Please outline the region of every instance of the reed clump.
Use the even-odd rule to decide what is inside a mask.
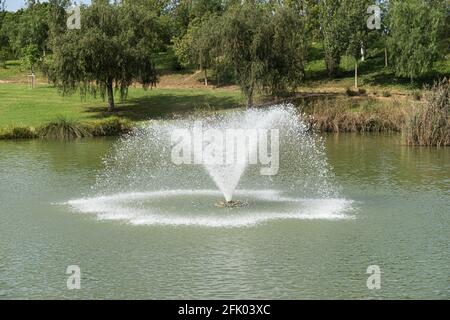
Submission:
[[[401,131],[405,116],[405,109],[403,105],[399,103],[381,104],[372,100],[368,100],[356,102],[348,99],[329,100],[319,101],[309,108],[309,117],[311,126],[317,131],[322,132],[331,132],[335,133],[342,132],[397,132]]]
[[[93,136],[90,129],[85,125],[75,120],[73,120],[63,117],[58,117],[57,119],[41,127],[38,132],[39,137],[43,138],[47,138],[62,140],[68,140],[89,137]]]
[[[407,145],[426,146],[450,146],[450,80],[444,79],[431,86],[426,88],[423,97],[423,102],[411,109],[407,116],[403,132]]]

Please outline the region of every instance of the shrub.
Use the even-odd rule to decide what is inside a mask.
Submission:
[[[404,131],[404,135],[406,139],[406,143],[410,145],[427,146],[450,146],[450,82],[446,79],[436,83],[432,87],[428,87],[424,93],[424,103],[413,108],[407,117]]]
[[[38,133],[40,137],[45,138],[51,138],[63,140],[75,139],[80,138],[89,137],[93,136],[88,126],[82,124],[76,121],[72,120],[62,117],[58,117],[57,119],[44,126],[40,128]]]
[[[365,90],[367,89],[362,88],[358,89],[358,94],[361,95],[366,95],[367,91]]]
[[[117,136],[126,133],[130,132],[132,129],[132,125],[129,121],[117,118],[112,118],[94,123],[90,125],[90,130],[92,135],[97,137],[106,136]]]
[[[20,127],[11,127],[5,129],[0,132],[0,139],[32,139],[37,137],[38,136],[35,129],[34,128]]]

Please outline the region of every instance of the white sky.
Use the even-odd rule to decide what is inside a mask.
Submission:
[[[16,11],[19,9],[24,7],[25,5],[25,0],[6,0],[6,10],[11,11]],[[80,2],[88,4],[90,3],[90,0],[84,0],[82,1],[78,0],[77,3],[81,3]],[[41,2],[46,2],[46,0],[41,0]]]

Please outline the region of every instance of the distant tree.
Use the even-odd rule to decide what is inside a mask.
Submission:
[[[319,21],[325,57],[325,62],[328,74],[331,77],[335,75],[340,64],[341,57],[345,52],[348,46],[349,33],[348,32],[349,28],[347,22],[345,19],[346,15],[345,8],[342,3],[342,0],[323,0],[319,2]]]
[[[225,13],[221,22],[216,25],[221,31],[221,47],[225,59],[233,65],[235,78],[243,93],[247,98],[247,107],[252,107],[254,96],[258,91],[264,91],[274,95],[281,95],[295,89],[303,76],[304,43],[302,33],[303,28],[300,17],[295,15],[292,10],[277,5],[276,9],[249,1],[245,1],[234,6]]]
[[[191,66],[195,66],[204,72],[204,77],[205,85],[208,86],[208,75],[207,70],[214,67],[214,62],[217,46],[217,38],[215,33],[217,29],[214,24],[219,20],[219,16],[214,15],[202,17],[204,19],[196,19],[191,22],[186,33],[183,37],[177,37],[173,39],[175,54],[176,54],[181,65],[185,67]]]
[[[5,17],[5,0],[0,0],[0,64],[4,67],[6,67],[6,60],[8,55],[7,50],[8,52],[8,39],[3,28],[4,21]]]
[[[33,74],[34,74],[36,69],[36,65],[40,62],[41,56],[40,51],[37,45],[33,44],[30,44],[22,49],[21,57],[22,65]]]
[[[368,45],[368,41],[369,29],[367,25],[367,8],[373,3],[372,0],[342,0],[343,11],[346,15],[342,18],[348,23],[344,32],[349,36],[346,42],[346,53],[350,56],[354,58],[355,62],[355,88],[358,88],[358,61],[365,51]]]
[[[443,47],[445,38],[446,22],[448,11],[446,0],[410,0],[406,1],[398,0],[391,0],[389,4],[389,28],[390,32],[388,42],[388,46],[390,53],[390,58],[396,75],[410,78],[411,82],[416,78],[431,70],[435,61],[448,52],[448,47]]]
[[[89,93],[93,94],[100,93],[102,97],[108,97],[108,111],[115,111],[114,88],[120,91],[121,99],[125,98],[128,92],[128,88],[134,81],[142,84],[144,88],[155,85],[157,81],[157,74],[152,59],[155,52],[161,49],[161,43],[158,33],[160,28],[156,14],[146,8],[143,4],[130,1],[110,4],[107,0],[93,0],[92,5],[82,8],[82,21],[80,30],[68,30],[55,40],[54,53],[49,70],[50,80],[64,93],[72,93],[78,89],[85,95]]]
[[[167,7],[174,24],[174,37],[181,38],[187,33],[191,23],[198,24],[198,21],[202,21],[205,16],[214,15],[214,14],[221,15],[230,1],[214,0],[171,0]]]
[[[43,57],[48,50],[49,24],[50,20],[49,11],[50,7],[48,3],[41,3],[38,1],[34,1],[28,0],[28,6],[25,11],[25,14],[21,18],[21,25],[17,36],[21,47],[32,45],[36,45]]]

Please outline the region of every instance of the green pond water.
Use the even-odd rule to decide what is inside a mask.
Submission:
[[[68,143],[45,141],[0,142],[0,299],[49,299],[56,298],[71,299],[90,298],[187,299],[377,299],[450,299],[450,148],[413,148],[402,146],[400,136],[372,135],[335,135],[326,137],[326,154],[340,188],[340,199],[321,203],[307,202],[301,204],[305,215],[289,218],[289,213],[281,217],[257,214],[271,206],[273,212],[288,210],[281,204],[241,193],[241,197],[250,197],[248,208],[239,216],[240,209],[234,210],[229,220],[252,219],[254,223],[232,223],[228,225],[218,209],[211,209],[215,218],[208,223],[193,224],[170,223],[170,219],[158,224],[144,223],[82,212],[70,205],[71,201],[86,208],[107,203],[108,199],[87,201],[79,200],[89,196],[97,175],[103,168],[102,159],[114,144],[114,140],[86,140]],[[187,192],[168,199],[156,197],[154,193],[134,195],[140,209],[157,205],[165,210],[161,214],[182,220],[184,210],[191,212],[205,212],[221,198],[213,191],[198,193]],[[366,268],[375,264],[381,268],[381,290],[368,290]],[[68,290],[66,268],[77,264],[81,270],[81,290]],[[341,206],[340,216],[321,216],[323,207]],[[309,211],[315,211],[315,218],[308,218]]]

